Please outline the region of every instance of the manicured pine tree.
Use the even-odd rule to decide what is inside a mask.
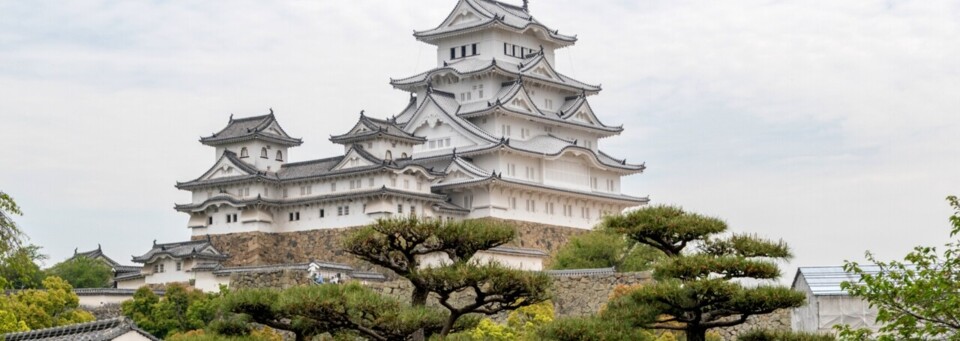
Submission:
[[[703,341],[709,329],[732,326],[746,322],[750,316],[772,313],[777,310],[801,306],[804,302],[804,294],[782,286],[771,284],[742,284],[741,280],[775,280],[782,276],[776,261],[789,259],[791,255],[786,243],[769,241],[750,235],[725,235],[727,224],[719,219],[688,212],[674,206],[651,206],[620,215],[609,216],[604,219],[604,227],[616,231],[637,242],[660,250],[666,257],[654,266],[655,282],[641,287],[625,296],[610,302],[602,315],[604,319],[626,321],[631,327],[684,331],[688,341]]]
[[[469,314],[493,315],[503,311],[508,311],[547,300],[550,281],[546,274],[509,269],[495,263],[481,264],[471,260],[476,253],[506,244],[516,238],[516,230],[510,225],[487,220],[443,221],[436,219],[422,219],[412,215],[405,218],[380,220],[369,226],[353,231],[343,239],[343,250],[371,263],[389,269],[412,283],[411,303],[415,306],[424,306],[430,293],[436,294],[440,305],[447,309],[450,313],[440,334],[446,336],[455,329],[458,319]],[[433,257],[438,255],[446,256],[445,261],[438,265],[424,268],[421,263],[424,257]]]

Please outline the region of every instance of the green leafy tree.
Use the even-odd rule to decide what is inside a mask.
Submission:
[[[285,290],[265,289],[254,289],[240,290],[224,297],[224,310],[243,315],[250,320],[276,329],[294,332],[297,341],[308,340],[327,333],[335,335],[353,335],[372,340],[405,340],[410,338],[423,328],[428,336],[440,331],[446,318],[440,310],[420,306],[414,307],[383,296],[357,283],[351,283],[342,285],[332,284],[294,287]]]
[[[602,316],[603,320],[626,321],[634,326],[651,329],[684,331],[688,341],[703,341],[709,329],[742,324],[751,316],[771,313],[779,309],[798,307],[804,303],[804,295],[785,287],[773,285],[745,286],[736,281],[742,279],[777,280],[781,274],[775,260],[789,259],[791,255],[786,243],[769,241],[750,235],[724,235],[728,225],[719,219],[688,212],[674,206],[651,206],[624,214],[604,217],[604,226],[642,244],[648,245],[662,252],[666,258],[654,266],[655,283],[644,285],[624,296],[609,302]]]
[[[162,298],[158,296],[149,288],[143,287],[135,291],[133,299],[122,303],[121,308],[123,315],[129,317],[142,329],[159,338],[165,338],[176,333],[202,329],[217,318],[217,294],[207,294],[187,288],[179,284],[172,284],[167,287]]]
[[[55,327],[85,322],[93,321],[95,316],[79,308],[79,299],[68,282],[56,277],[49,277],[43,280],[43,290],[34,289],[18,291],[0,299],[4,301],[0,305],[4,311],[14,316],[18,320],[17,324],[24,325],[31,330]]]
[[[471,260],[476,253],[506,244],[516,238],[516,230],[510,225],[487,220],[443,221],[436,219],[421,219],[412,215],[402,219],[382,219],[369,226],[352,231],[344,238],[342,246],[345,251],[371,263],[391,270],[411,282],[413,289],[411,300],[414,306],[424,306],[430,293],[436,294],[440,304],[450,312],[440,335],[445,336],[454,331],[458,319],[469,314],[480,314],[491,315],[538,303],[550,298],[547,293],[550,281],[546,274],[509,269],[497,264],[479,264]],[[448,261],[436,266],[423,267],[421,263],[422,257],[445,255]]]
[[[882,323],[878,335],[880,340],[901,340],[956,339],[960,338],[960,267],[960,242],[946,243],[942,253],[934,247],[919,246],[905,256],[903,261],[881,262],[869,251],[866,255],[867,260],[881,268],[878,273],[866,273],[857,262],[846,262],[844,267],[846,271],[859,276],[859,281],[842,283],[842,287],[851,295],[865,300],[878,310],[877,322]],[[955,212],[949,219],[952,226],[950,236],[955,239],[960,231],[960,200],[952,195],[947,200]],[[843,337],[850,339],[868,338],[870,333],[846,328],[840,332]]]
[[[6,283],[7,287],[15,289],[35,289],[41,287],[42,281],[46,276],[40,268],[39,263],[48,258],[40,252],[40,247],[35,245],[25,245],[18,247],[10,252],[4,257],[0,257],[0,275]]]
[[[110,267],[102,261],[81,256],[77,256],[57,264],[46,271],[50,275],[60,277],[67,281],[76,288],[103,288],[109,284],[112,277],[112,271]]]
[[[12,218],[12,216],[22,214],[21,210],[12,197],[0,190],[0,258],[9,252],[18,248],[22,242],[23,234]]]
[[[653,248],[626,238],[622,234],[600,228],[579,236],[574,237],[558,251],[551,266],[554,270],[571,269],[606,268],[612,267],[621,272],[632,272],[649,270],[654,262],[662,258],[662,253]]]

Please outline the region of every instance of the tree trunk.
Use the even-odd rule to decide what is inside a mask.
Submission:
[[[414,287],[412,294],[412,298],[411,303],[414,306],[425,306],[426,304],[429,293],[430,292],[426,290],[418,287]]]
[[[414,306],[425,306],[429,293],[430,292],[418,286],[414,286],[412,293],[411,304]],[[425,334],[425,330],[421,328],[410,338],[414,341],[423,341],[426,339]]]
[[[446,337],[451,331],[453,326],[456,321],[460,316],[460,315],[455,314],[451,313],[444,325],[440,333],[441,337]]]
[[[706,341],[706,329],[702,328],[698,328],[694,327],[695,328],[688,328],[685,332],[687,341]]]

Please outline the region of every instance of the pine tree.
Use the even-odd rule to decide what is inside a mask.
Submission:
[[[616,231],[637,242],[660,250],[667,257],[654,266],[655,283],[643,286],[625,296],[610,302],[602,315],[604,319],[626,321],[632,326],[653,329],[685,331],[688,341],[704,341],[709,329],[737,325],[745,322],[751,316],[771,313],[779,309],[798,307],[804,303],[804,295],[781,286],[769,284],[747,285],[740,283],[744,279],[775,281],[782,275],[775,261],[789,259],[791,255],[786,243],[769,241],[752,235],[724,235],[728,226],[720,219],[687,212],[676,206],[652,206],[624,214],[606,217],[603,223],[606,228]]]

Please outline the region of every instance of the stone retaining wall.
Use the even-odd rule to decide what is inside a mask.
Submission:
[[[97,320],[109,319],[119,317],[122,315],[122,309],[120,304],[109,303],[94,307],[90,307],[82,306],[80,308],[94,315]]]
[[[361,261],[340,249],[339,245],[342,235],[351,228],[345,229],[322,229],[307,231],[284,233],[271,233],[253,232],[217,235],[210,235],[210,239],[217,249],[232,256],[225,262],[225,266],[238,266],[301,263],[305,263],[313,260],[348,264],[362,270],[374,269],[371,265]],[[538,249],[551,254],[565,244],[571,236],[587,233],[587,230],[515,221],[507,221],[516,227],[519,236],[511,245],[520,247]],[[208,238],[205,236],[194,236],[194,240]]]

